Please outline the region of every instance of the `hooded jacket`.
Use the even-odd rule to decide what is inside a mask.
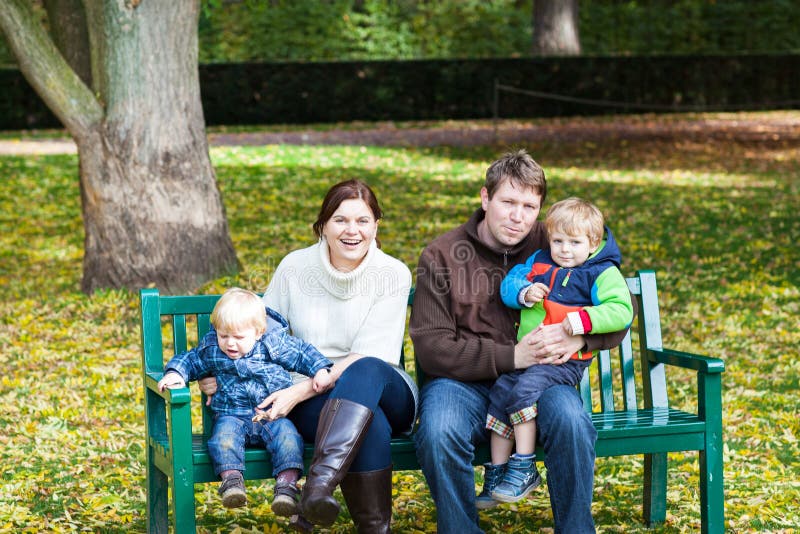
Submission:
[[[250,418],[254,413],[254,408],[272,392],[292,386],[292,380],[288,370],[311,376],[321,369],[330,367],[333,363],[326,358],[312,345],[289,334],[288,324],[282,315],[267,307],[267,329],[247,354],[240,358],[232,359],[226,355],[218,345],[216,331],[212,327],[195,348],[175,356],[165,365],[165,373],[170,371],[177,372],[187,382],[212,375],[217,378],[218,390],[212,397],[211,410],[218,415],[230,415]]]
[[[507,306],[517,309],[522,308],[518,340],[540,324],[558,324],[572,312],[579,312],[570,318],[580,321],[576,324],[579,333],[608,333],[629,328],[633,317],[633,311],[630,294],[626,283],[620,271],[621,253],[611,231],[606,227],[604,240],[599,247],[582,265],[571,268],[561,267],[553,260],[549,249],[540,249],[533,253],[525,263],[515,266],[501,284],[501,296]],[[542,302],[529,307],[524,303],[524,295],[530,285],[541,282],[550,288],[550,292]],[[573,359],[591,359],[592,351],[585,351],[574,354]]]

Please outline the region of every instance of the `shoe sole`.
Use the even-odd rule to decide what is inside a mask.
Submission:
[[[519,501],[527,497],[533,490],[537,488],[542,484],[542,480],[540,479],[535,483],[528,487],[523,493],[518,496],[510,496],[499,494],[492,493],[492,498],[502,503],[514,503]]]
[[[299,507],[296,501],[293,500],[289,497],[278,497],[274,499],[271,505],[272,512],[276,515],[286,517],[290,517],[299,513]]]
[[[484,510],[493,508],[499,505],[499,501],[489,501],[491,502],[483,501],[477,501],[476,499],[476,508],[480,510]]]
[[[325,527],[332,525],[336,520],[340,512],[340,507],[337,501],[332,497],[325,499],[321,499],[312,503],[301,504],[301,512],[306,519],[314,524]]]
[[[224,496],[222,500],[222,504],[227,508],[236,508],[244,506],[246,503],[246,493],[242,492],[236,492],[234,493],[230,493]]]

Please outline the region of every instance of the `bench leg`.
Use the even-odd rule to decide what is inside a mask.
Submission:
[[[659,523],[664,523],[666,516],[666,487],[667,465],[667,453],[659,453],[657,454],[646,454],[644,464],[643,516],[644,522],[649,526]]]
[[[701,533],[706,534],[724,533],[724,498],[723,475],[723,452],[720,378],[720,374],[706,375],[704,380],[699,381],[699,393],[702,400],[701,415],[706,418],[707,426],[705,441],[705,448],[699,453],[700,472]]]
[[[194,489],[193,471],[191,466],[183,467],[177,466],[174,472],[174,476],[171,484],[172,490],[172,508],[174,528],[175,534],[195,534],[196,529]]]
[[[169,486],[167,476],[155,467],[152,458],[147,462],[147,532],[150,534],[168,534],[168,502]]]

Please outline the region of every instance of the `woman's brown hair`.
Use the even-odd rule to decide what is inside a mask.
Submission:
[[[380,207],[376,196],[369,186],[363,181],[356,179],[350,179],[336,184],[329,189],[324,199],[317,218],[312,227],[315,235],[319,238],[322,236],[322,231],[324,226],[333,215],[343,201],[354,199],[360,199],[364,201],[371,211],[376,221],[382,219],[382,211]],[[380,248],[380,243],[376,237],[376,243]]]

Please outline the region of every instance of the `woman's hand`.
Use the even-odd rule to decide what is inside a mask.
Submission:
[[[207,376],[209,377],[202,378],[197,381],[199,386],[200,391],[207,396],[206,406],[211,406],[211,399],[213,395],[217,392],[217,382],[214,376]]]
[[[305,380],[287,388],[274,392],[262,401],[256,408],[257,416],[263,413],[266,418],[271,421],[287,416],[297,404],[309,398],[313,397],[315,393],[312,388],[312,380]]]

